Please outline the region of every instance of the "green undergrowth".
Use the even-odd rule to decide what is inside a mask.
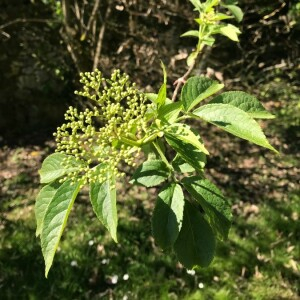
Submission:
[[[279,201],[265,200],[250,210],[246,203],[234,206],[235,216],[234,224],[229,236],[229,242],[218,247],[218,254],[211,267],[190,272],[177,264],[173,254],[161,252],[155,245],[151,237],[150,214],[153,199],[147,199],[146,193],[139,188],[127,194],[138,194],[138,201],[122,196],[117,208],[121,211],[119,229],[119,244],[115,244],[96,220],[84,194],[78,200],[71,214],[69,224],[59,249],[57,258],[47,280],[43,276],[43,260],[35,234],[35,224],[32,208],[34,199],[27,199],[26,211],[24,211],[24,199],[18,198],[12,201],[13,205],[1,213],[0,258],[0,279],[1,299],[189,299],[298,299],[299,293],[299,233],[299,198],[295,192],[289,195],[288,200]]]

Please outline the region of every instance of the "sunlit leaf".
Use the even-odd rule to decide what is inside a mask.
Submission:
[[[164,249],[172,246],[176,240],[180,231],[182,223],[184,204],[184,198],[182,190],[180,185],[172,183],[164,187],[158,196],[152,218],[152,229],[154,237],[156,242],[160,247]]]
[[[61,153],[54,153],[50,155],[43,161],[41,169],[39,170],[40,178],[41,176],[40,182],[43,183],[49,183],[59,178],[68,173],[76,171],[80,165],[81,164],[77,161],[76,161],[75,157]],[[68,160],[68,167],[64,166],[63,162],[65,161]]]
[[[110,233],[114,241],[117,242],[117,228],[118,222],[116,201],[116,197],[115,178],[110,172],[107,172],[107,177],[105,181],[101,183],[91,183],[90,188],[90,200],[92,204],[93,209],[96,215],[101,222],[107,229]]]
[[[214,94],[220,90],[224,87],[224,85],[217,82],[206,77],[200,76],[195,76],[190,78],[189,78],[183,87],[181,94],[181,100],[183,104],[185,111],[188,111],[198,104],[203,100]]]
[[[64,229],[66,225],[69,214],[73,205],[75,199],[79,191],[80,183],[76,183],[72,184],[71,180],[67,180],[59,187],[53,198],[48,206],[44,219],[44,223],[41,234],[41,245],[46,267],[45,270],[45,276],[47,277],[50,268],[61,237]]]
[[[207,104],[193,111],[194,115],[199,117],[234,135],[258,145],[269,149],[277,153],[277,150],[272,147],[269,143],[261,128],[258,123],[247,114],[247,113],[240,109],[228,104]]]
[[[257,98],[251,95],[241,91],[229,91],[231,92],[226,92],[221,94],[214,98],[208,103],[210,104],[219,103],[228,104],[232,105],[246,112],[253,118],[267,119],[271,119],[275,117],[264,108]]]
[[[47,185],[42,188],[37,196],[35,204],[35,214],[37,226],[36,231],[36,236],[40,235],[43,225],[45,215],[49,205],[58,189],[58,188],[62,185],[56,182],[52,182],[51,184]]]

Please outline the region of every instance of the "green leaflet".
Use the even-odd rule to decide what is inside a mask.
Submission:
[[[158,95],[156,101],[156,102],[158,106],[159,107],[165,103],[167,97],[165,96],[167,96],[166,83],[163,83],[159,90]]]
[[[259,101],[257,98],[247,93],[240,91],[229,91],[231,92],[226,92],[219,95],[212,99],[209,103],[210,104],[218,103],[229,104],[234,106],[246,112],[253,118],[267,119],[271,119],[275,117],[275,116],[268,112]]]
[[[167,127],[164,132],[166,137],[169,138],[170,136],[174,138],[178,139],[184,142],[185,143],[190,143],[200,151],[208,155],[209,153],[206,149],[202,141],[200,141],[199,137],[197,137],[187,124],[175,123]]]
[[[204,167],[206,163],[206,155],[192,144],[190,143],[185,142],[174,135],[171,135],[165,134],[165,138],[167,142],[175,151],[179,153],[184,160],[190,165],[197,170],[197,171],[202,172]]]
[[[205,212],[205,213],[212,228],[216,232],[219,239],[226,239],[231,225],[232,217],[230,205],[224,197],[219,189],[207,179],[203,179],[199,176],[185,177],[182,182],[186,189],[201,206]]]
[[[45,276],[47,277],[50,268],[61,237],[64,229],[66,225],[69,214],[80,188],[80,183],[72,184],[71,180],[67,180],[59,187],[52,200],[48,206],[44,219],[44,225],[42,229],[41,236],[41,245],[44,258],[45,262]]]
[[[196,76],[189,78],[185,84],[182,89],[181,96],[181,100],[183,104],[185,111],[189,111],[203,100],[214,94],[224,87],[224,85],[217,82],[206,77],[200,76]]]
[[[158,106],[159,107],[165,104],[165,103],[167,96],[167,84],[166,86],[167,80],[167,76],[166,69],[162,61],[161,62],[161,66],[163,71],[164,81],[161,87],[160,88],[156,101],[156,102]]]
[[[170,171],[165,163],[161,160],[148,160],[138,167],[138,168],[133,175],[132,179],[129,183],[142,185],[146,187],[152,187],[158,185],[164,181],[169,177],[170,173]]]
[[[171,102],[166,101],[166,103],[159,108],[158,113],[158,118],[165,122],[170,123],[171,123],[175,122],[178,117],[179,113],[180,113],[182,108],[182,104],[180,101],[176,102]]]
[[[235,5],[221,5],[226,8],[230,11],[237,21],[237,22],[241,22],[243,18],[243,14],[244,15],[240,7],[239,7]]]
[[[196,30],[192,30],[188,31],[181,35],[181,37],[194,37],[199,38],[199,32]]]
[[[170,183],[164,187],[158,196],[152,218],[152,230],[156,243],[163,249],[165,249],[172,246],[176,240],[180,231],[182,223],[183,214],[184,206],[184,199],[183,192],[180,185],[174,183]]]
[[[206,267],[210,264],[213,259],[215,250],[215,238],[213,232],[211,228],[200,212],[191,204],[187,200],[185,202],[183,221],[182,227],[178,237],[174,245],[174,249],[177,256],[179,260],[187,269],[191,269],[198,266],[202,267]]]
[[[77,170],[80,163],[76,161],[75,157],[61,153],[54,153],[45,158],[45,159],[42,164],[42,166],[39,172],[41,178],[40,181],[42,183],[49,183],[61,177],[66,174]],[[72,166],[70,167],[66,167],[62,165],[63,161],[68,159],[68,166]]]
[[[50,183],[52,184],[47,185],[42,188],[37,196],[35,204],[35,214],[37,226],[36,231],[36,236],[39,236],[42,230],[45,215],[49,205],[58,189],[58,188],[62,185],[56,182]]]
[[[117,242],[117,226],[118,222],[116,200],[116,196],[115,179],[113,175],[108,173],[107,176],[107,180],[102,183],[91,183],[90,188],[90,200],[92,204],[93,209],[96,215],[101,222],[107,229],[110,233],[115,242]]]
[[[189,164],[177,153],[177,154],[173,160],[172,163],[173,168],[178,172],[184,173],[188,173],[193,172],[196,170]]]
[[[260,146],[267,148],[277,153],[277,150],[272,147],[269,143],[258,123],[247,114],[247,113],[240,109],[228,104],[207,104],[193,111],[193,114],[211,123],[228,132],[241,138],[249,141]]]
[[[238,42],[239,40],[238,36],[239,36],[240,33],[241,35],[241,31],[235,26],[231,24],[228,24],[224,25],[220,25],[218,30],[217,30],[213,33],[219,33],[225,36],[234,41]]]

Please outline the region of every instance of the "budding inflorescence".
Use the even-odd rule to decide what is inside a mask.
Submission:
[[[93,108],[88,108],[81,112],[71,106],[65,114],[66,123],[59,127],[55,133],[57,145],[57,152],[62,152],[77,160],[80,164],[76,171],[68,174],[66,178],[71,178],[74,182],[80,179],[84,184],[94,182],[103,182],[109,176],[119,177],[123,175],[118,169],[119,162],[123,161],[129,165],[134,165],[135,158],[139,153],[140,148],[135,145],[135,142],[144,136],[147,128],[147,123],[146,112],[150,109],[152,104],[147,104],[147,97],[137,89],[134,83],[130,82],[128,75],[122,74],[119,70],[115,70],[112,74],[110,79],[103,79],[101,71],[97,70],[93,72],[80,73],[80,81],[83,85],[83,91],[75,91],[75,93],[89,99],[94,104]],[[71,163],[72,159],[66,159],[63,163],[67,166]],[[100,168],[95,166],[101,164]]]

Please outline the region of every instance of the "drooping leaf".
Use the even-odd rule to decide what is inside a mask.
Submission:
[[[234,135],[258,145],[269,149],[277,153],[277,150],[272,147],[269,143],[258,123],[247,114],[247,113],[240,109],[228,104],[207,104],[193,111],[193,114],[205,120]]]
[[[189,143],[196,147],[199,150],[204,153],[208,155],[209,153],[206,149],[203,143],[193,132],[188,125],[180,123],[174,123],[167,127],[164,132],[167,138],[171,136],[180,140],[186,143]]]
[[[183,87],[181,94],[181,100],[183,104],[185,111],[189,111],[195,106],[203,100],[214,94],[224,87],[224,85],[217,82],[206,77],[200,76],[196,76],[189,78]]]
[[[170,173],[170,171],[165,163],[161,160],[148,160],[138,167],[138,168],[133,175],[132,179],[130,182],[133,184],[137,184],[142,185],[146,187],[152,187],[158,185],[164,181],[169,177]]]
[[[44,219],[47,209],[53,198],[58,189],[58,188],[62,185],[56,182],[52,182],[51,184],[47,185],[42,188],[37,196],[35,204],[35,214],[37,226],[36,231],[36,236],[39,236],[42,230]]]
[[[188,173],[196,171],[195,170],[195,168],[194,168],[189,164],[177,153],[177,154],[173,160],[172,163],[173,168],[178,172],[184,173]]]
[[[188,143],[180,139],[174,135],[171,135],[165,134],[165,137],[167,142],[176,152],[180,154],[183,159],[190,165],[196,169],[197,171],[202,172],[206,162],[206,155],[191,143]]]
[[[225,7],[230,11],[237,21],[237,22],[241,22],[243,18],[243,13],[240,7],[239,7],[235,5],[222,5]]]
[[[192,30],[188,31],[181,35],[181,37],[194,37],[199,38],[199,32],[196,30]]]
[[[182,223],[183,214],[184,206],[184,199],[183,192],[180,185],[172,183],[165,186],[159,194],[156,203],[152,218],[152,229],[154,237],[156,242],[161,248],[165,249],[172,246],[176,240],[180,231]]]
[[[161,106],[158,111],[158,118],[165,122],[171,123],[175,122],[175,121],[177,118],[182,109],[182,104],[180,101],[167,103],[167,100],[165,104],[166,105]]]
[[[190,177],[187,177],[182,180],[184,186],[187,190],[201,206],[203,209],[213,230],[216,232],[219,239],[226,239],[231,225],[232,217],[231,210],[230,206],[228,202],[223,196],[220,190],[212,183],[208,179],[203,179],[198,176],[194,176]]]
[[[179,260],[187,269],[191,269],[198,266],[202,267],[206,267],[210,264],[213,259],[215,250],[215,238],[212,230],[210,226],[199,211],[191,204],[187,201],[185,201],[184,213],[183,220],[182,228],[174,245],[174,249],[177,256]]]
[[[240,33],[241,35],[241,31],[235,26],[231,24],[228,24],[224,25],[219,25],[218,28],[214,33],[219,33],[225,36],[234,41],[238,42],[239,40],[238,36],[239,36]]]
[[[117,228],[118,222],[116,201],[116,197],[115,178],[109,171],[107,177],[105,181],[101,183],[91,183],[90,188],[90,200],[92,204],[93,209],[96,215],[101,222],[107,229],[110,233],[114,241],[117,242]]]
[[[229,91],[231,92],[226,92],[219,95],[212,99],[209,103],[210,104],[218,103],[229,104],[234,106],[246,112],[253,118],[267,119],[271,119],[275,117],[274,116],[266,110],[256,97],[253,96],[247,93],[240,91]]]
[[[66,225],[69,214],[80,188],[80,183],[72,184],[71,180],[67,180],[59,187],[52,200],[48,206],[44,219],[44,223],[41,234],[41,245],[44,258],[45,262],[45,276],[47,277],[50,268],[61,237],[64,229]]]
[[[59,178],[68,173],[76,171],[80,165],[81,164],[77,161],[76,161],[75,157],[61,153],[54,153],[50,155],[43,161],[41,169],[39,170],[40,178],[41,176],[40,182],[43,183],[49,183]],[[68,165],[67,167],[63,165],[64,160],[68,160]]]

